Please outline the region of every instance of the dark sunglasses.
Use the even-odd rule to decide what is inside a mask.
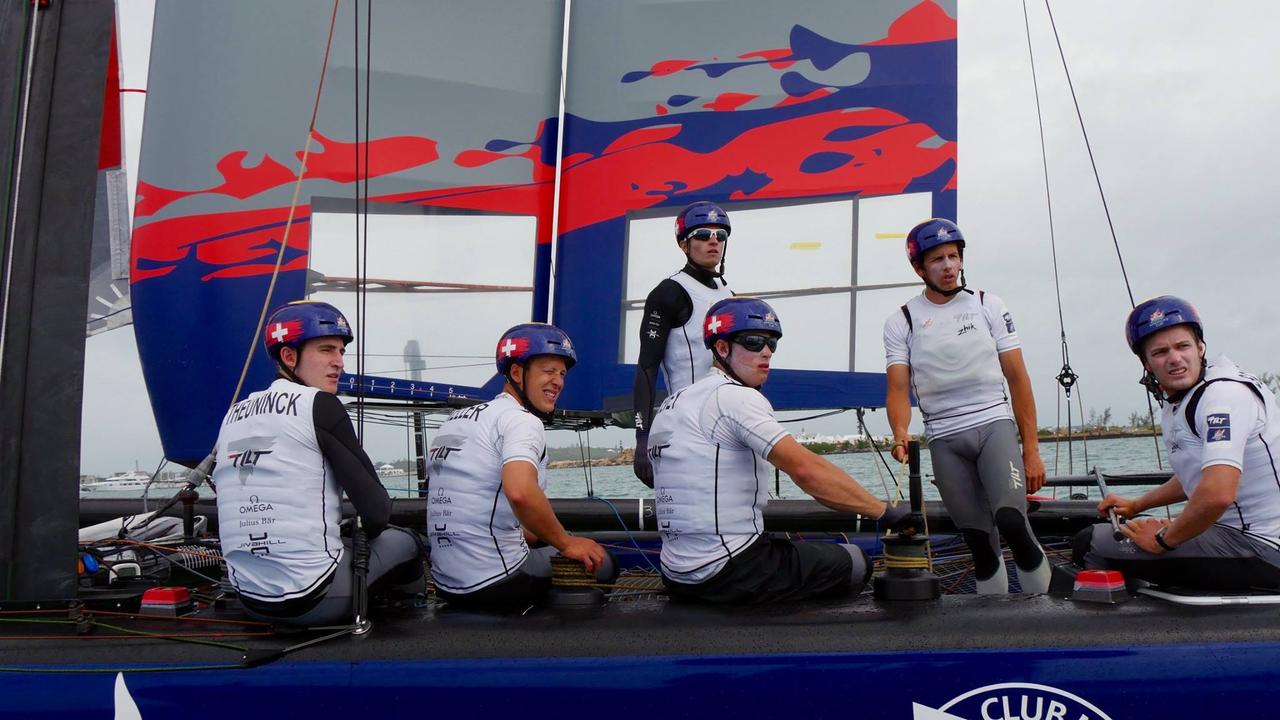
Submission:
[[[740,345],[750,352],[761,352],[766,345],[771,351],[776,351],[778,341],[778,337],[756,334],[743,334],[734,337],[733,342]]]
[[[727,241],[729,233],[722,229],[701,228],[691,231],[686,235],[686,239],[691,240],[707,241],[713,238],[722,243]]]

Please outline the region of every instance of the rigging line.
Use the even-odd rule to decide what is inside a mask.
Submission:
[[[1023,0],[1022,4],[1031,72],[1037,115],[1045,188],[1045,195],[1049,226],[1051,249],[1059,323],[1065,347],[1065,327],[1063,315],[1056,248],[1056,240],[1050,189],[1050,179],[1047,163],[1047,153],[1040,100],[1027,6],[1027,1]]]
[[[367,253],[362,253],[362,216],[366,221],[363,229],[367,234],[367,203],[362,205],[361,181],[364,181],[364,197],[367,201],[368,178],[362,176],[361,155],[362,150],[367,158],[368,148],[367,141],[368,127],[364,127],[366,141],[362,149],[362,138],[360,55],[361,40],[360,31],[360,2],[356,0],[353,4],[353,114],[355,149],[353,160],[353,185],[355,212],[353,216],[354,240],[353,244],[355,275],[355,320],[357,327],[354,331],[357,348],[356,359],[357,375],[364,377],[364,358],[363,353],[365,333],[364,321],[367,285],[367,267],[363,264],[367,259]],[[358,440],[363,443],[364,418],[363,403],[357,402],[355,427]],[[361,402],[365,396],[364,383],[356,386],[356,399]],[[367,108],[367,85],[366,81],[366,112]],[[364,119],[366,123],[368,118],[366,113]]]
[[[1087,430],[1082,430],[1082,441],[1084,456],[1084,468],[1090,467],[1088,456]],[[1077,393],[1078,408],[1083,428],[1085,427],[1085,417],[1083,403],[1082,393]]]
[[[838,408],[832,410],[817,414],[804,417],[795,418],[777,419],[780,424],[799,422],[815,419],[824,418],[846,412],[852,408]]]
[[[1045,5],[1058,49],[1064,71],[1088,154],[1098,190],[1125,284],[1131,308],[1136,306],[1120,247],[1118,241],[1094,156],[1084,123],[1080,107],[1066,61],[1064,52],[1056,26],[1049,0],[1045,0]]]
[[[8,209],[10,216],[9,231],[5,239],[3,283],[3,291],[0,297],[0,377],[3,377],[4,353],[10,302],[13,257],[16,250],[16,235],[19,203],[21,199],[21,183],[30,108],[31,89],[38,36],[39,20],[42,10],[40,3],[30,4],[31,22],[28,40],[29,44],[25,75],[22,81],[22,100],[18,118],[17,149],[11,170],[13,181],[12,201]],[[6,172],[6,179],[11,174]]]
[[[654,572],[660,572],[659,568],[655,565],[642,548],[638,540],[631,532],[618,509],[614,503],[605,498],[592,495],[592,499],[605,503],[614,513],[618,520],[623,531],[631,541],[635,548]],[[641,505],[643,508],[643,500],[637,500]]]
[[[149,499],[149,493],[152,485],[158,477],[161,471],[167,463],[168,459],[162,455],[161,459],[155,470],[151,475],[143,489],[142,498],[142,505],[144,513],[149,511],[148,503]]]
[[[864,409],[860,408],[857,411],[859,425],[863,433],[867,438],[872,448],[875,452],[886,470],[892,475],[893,470],[885,459],[882,451],[875,441],[866,424],[864,418]]]
[[[876,470],[878,478],[883,488],[886,501],[893,496],[889,489],[884,470],[882,470],[880,464],[873,462],[873,465]]]
[[[357,327],[352,330],[358,348],[355,359],[356,363],[356,375],[364,377],[363,357],[359,350],[363,348],[364,343],[360,341],[362,295],[360,289],[366,274],[361,267],[360,248],[360,152],[360,120],[360,62],[359,58],[360,38],[359,0],[354,0],[352,4],[353,14],[353,101],[352,106],[354,131],[353,180],[353,199],[355,211],[352,216],[353,226],[353,241],[352,246],[355,282],[354,300],[355,304],[354,319]],[[362,446],[363,440],[363,383],[356,386],[356,399],[355,428],[358,441]]]
[[[564,126],[567,117],[566,104],[567,69],[571,23],[570,24],[572,0],[565,0],[560,65],[560,80],[558,96],[555,162],[550,240],[549,264],[546,305],[547,316],[544,321],[550,322],[553,317],[552,313],[553,289],[555,284],[560,215],[561,183],[562,178],[563,158]]]
[[[371,84],[372,10],[373,0],[366,0],[365,50],[364,147],[363,157],[364,161],[363,172],[359,177],[363,176],[363,199],[361,215],[362,230],[361,251],[363,256],[361,264],[362,272],[358,287],[362,301],[359,320],[360,326],[360,346],[357,351],[358,362],[363,366],[364,358],[363,350],[366,345],[367,333],[368,295],[368,282],[367,278],[369,257],[368,240],[369,201],[371,137]],[[363,442],[363,403],[357,410],[360,429],[360,438]],[[364,385],[360,385],[358,398],[362,400],[365,396]]]
[[[1154,446],[1158,469],[1163,470],[1162,458],[1160,451],[1160,442],[1158,439],[1158,434],[1154,416],[1154,409],[1152,405],[1150,393],[1144,393],[1148,409],[1148,417]]]
[[[1055,293],[1060,330],[1060,338],[1062,358],[1062,367],[1056,379],[1067,397],[1068,417],[1070,419],[1070,398],[1072,386],[1076,384],[1078,377],[1071,368],[1069,361],[1069,348],[1066,334],[1056,244],[1056,233],[1051,196],[1051,183],[1047,163],[1047,149],[1043,123],[1042,106],[1038,86],[1027,4],[1027,0],[1022,2],[1029,60],[1035,98],[1045,189],[1045,198],[1050,237]],[[1068,419],[1067,448],[1069,467],[1073,464],[1073,435]],[[1057,446],[1055,442],[1055,473],[1056,467]],[[1066,68],[1064,57],[1063,63]]]
[[[300,159],[292,197],[279,248],[256,328],[251,338],[238,382],[235,390],[228,405],[228,410],[237,402],[244,384],[258,340],[261,336],[279,274],[291,230],[293,226],[301,190],[313,141],[318,113],[336,22],[339,0],[334,0],[329,29],[318,83],[303,151]]]
[[[86,325],[90,325],[94,323],[101,322],[115,316],[132,310],[131,306],[122,308],[97,317],[91,317],[86,320]]]
[[[584,477],[587,493],[587,497],[594,497],[593,480],[589,462],[587,458],[587,451],[583,445],[583,433],[579,431],[578,436],[579,447],[581,460],[584,472]],[[589,448],[589,428],[587,431],[588,446]]]

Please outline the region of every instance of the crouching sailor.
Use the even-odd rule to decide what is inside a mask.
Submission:
[[[1076,560],[1087,567],[1118,569],[1127,575],[1160,584],[1231,591],[1258,587],[1280,589],[1280,415],[1274,395],[1266,386],[1221,355],[1207,361],[1201,319],[1192,305],[1178,298],[1164,295],[1137,305],[1126,321],[1126,340],[1145,368],[1144,382],[1162,404],[1162,435],[1175,475],[1167,482],[1135,499],[1109,495],[1099,504],[1099,511],[1131,519],[1119,527],[1125,539],[1116,541],[1110,524],[1098,525],[1077,537]],[[1188,504],[1174,520],[1137,516],[1144,511],[1184,501]]]
[[[898,530],[914,524],[905,504],[889,507],[828,461],[801,446],[774,418],[772,406],[759,390],[767,378],[773,353],[782,334],[781,324],[769,304],[753,298],[730,298],[715,303],[705,315],[703,342],[715,359],[712,373],[665,400],[651,427],[649,452],[654,467],[658,529],[662,540],[661,567],[665,584],[673,597],[711,603],[772,603],[860,590],[870,577],[872,565],[858,546],[823,542],[796,542],[765,534],[762,519],[773,465],[787,473],[800,488],[830,508],[880,518],[882,526]]]
[[[230,581],[237,590],[247,614],[258,619],[300,625],[323,625],[349,621],[352,611],[352,554],[349,541],[340,536],[342,493],[346,492],[360,517],[371,546],[367,579],[371,585],[422,582],[421,546],[415,533],[388,525],[392,502],[360,444],[343,405],[334,394],[344,365],[345,346],[354,338],[344,315],[328,303],[299,300],[274,310],[265,329],[265,347],[277,366],[277,379],[265,390],[253,393],[230,408],[219,431],[213,479],[217,489],[219,532]]]
[[[432,575],[438,594],[452,605],[499,610],[521,609],[538,600],[551,585],[551,556],[557,552],[580,563],[602,583],[612,582],[617,573],[611,557],[594,540],[572,536],[562,527],[544,493],[546,464],[544,421],[550,421],[567,372],[577,360],[568,335],[550,324],[530,323],[515,326],[502,335],[496,350],[497,370],[505,378],[504,391],[491,401],[455,411],[439,429],[429,453],[427,522],[431,549]],[[531,550],[528,543],[539,540],[550,546]]]

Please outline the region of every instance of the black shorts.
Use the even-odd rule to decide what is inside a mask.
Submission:
[[[831,542],[800,542],[764,536],[729,561],[719,573],[705,581],[693,584],[680,583],[664,577],[664,582],[673,599],[720,604],[767,604],[838,595],[861,590],[868,578],[870,565],[862,551],[851,545],[861,561],[861,568],[855,569],[855,559],[845,545]]]

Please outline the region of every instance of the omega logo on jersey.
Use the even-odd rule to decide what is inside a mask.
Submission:
[[[274,509],[271,503],[262,503],[259,496],[255,494],[250,496],[248,504],[240,506],[239,512],[242,514],[247,513],[253,513],[269,511]]]

